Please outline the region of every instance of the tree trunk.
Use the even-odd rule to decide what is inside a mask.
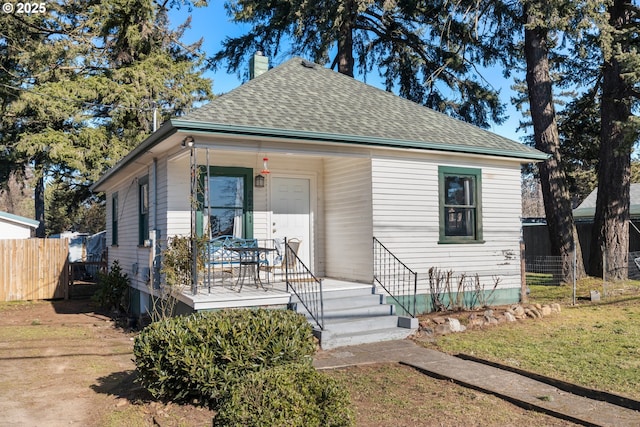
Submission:
[[[353,0],[348,0],[344,2],[344,10],[342,16],[342,21],[339,28],[339,37],[337,43],[337,56],[338,72],[353,77],[354,75],[353,39],[353,31],[355,24],[356,15],[354,12],[355,6]]]
[[[630,126],[631,104],[628,88],[621,75],[621,65],[613,55],[603,64],[603,78],[601,110],[600,156],[598,174],[598,188],[590,257],[590,273],[599,276],[606,273],[606,279],[623,280],[628,278],[629,225],[630,189],[630,164],[631,148],[637,134]],[[609,24],[616,29],[622,29],[628,18],[624,0],[616,0],[608,9],[610,15]],[[626,41],[622,51],[627,53],[629,41]],[[603,268],[603,248],[606,265],[606,271]]]
[[[44,177],[41,175],[37,180],[35,188],[34,200],[35,204],[35,219],[40,222],[36,230],[35,237],[42,238],[46,237],[45,230],[45,209],[44,186]]]
[[[547,38],[547,30],[537,27],[533,28],[527,27],[525,31],[525,53],[527,65],[526,77],[531,114],[534,130],[535,148],[550,155],[549,159],[538,164],[547,224],[551,246],[552,255],[560,256],[562,263],[561,280],[570,283],[573,279],[573,270],[574,248],[576,252],[576,277],[580,278],[585,275],[580,246],[572,214],[571,200],[566,181],[566,177],[561,161],[560,144],[553,102],[552,87],[549,69]],[[528,24],[533,20],[525,13]]]

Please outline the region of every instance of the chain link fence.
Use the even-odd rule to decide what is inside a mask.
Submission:
[[[556,286],[561,284],[562,270],[562,258],[559,256],[537,256],[533,257],[525,257],[525,268],[527,285],[543,285]]]
[[[525,268],[527,285],[543,285],[556,286],[561,284],[562,272],[562,260],[560,256],[536,256],[532,257],[525,257]],[[640,280],[640,252],[629,252],[628,278],[634,280]],[[573,267],[575,270],[575,263]]]

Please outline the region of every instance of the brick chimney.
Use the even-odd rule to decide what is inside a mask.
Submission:
[[[257,51],[254,55],[250,60],[249,67],[250,68],[249,73],[250,79],[253,79],[268,71],[269,62],[267,57],[265,57],[261,51]]]

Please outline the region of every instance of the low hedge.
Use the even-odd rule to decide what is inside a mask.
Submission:
[[[310,365],[315,348],[311,327],[304,316],[288,310],[242,309],[199,313],[187,316],[170,318],[150,324],[135,338],[134,354],[139,383],[155,396],[181,402],[196,400],[214,409],[220,400],[227,396],[232,386],[248,373],[283,364],[296,363]]]
[[[213,421],[213,426],[237,426],[328,427],[355,426],[355,416],[352,409],[348,392],[340,382],[317,371],[310,365],[288,364],[249,374],[241,381],[235,384],[228,398],[223,401]]]

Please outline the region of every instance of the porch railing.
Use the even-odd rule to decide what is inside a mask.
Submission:
[[[313,320],[320,329],[324,329],[324,309],[323,304],[322,281],[313,275],[313,274],[297,255],[296,250],[289,245],[286,238],[284,242],[285,256],[284,262],[285,266],[285,276],[287,292],[293,292],[296,296],[298,300],[305,308]]]
[[[374,281],[382,287],[406,314],[415,317],[416,311],[417,273],[413,271],[401,261],[375,237],[373,237],[374,267]]]

